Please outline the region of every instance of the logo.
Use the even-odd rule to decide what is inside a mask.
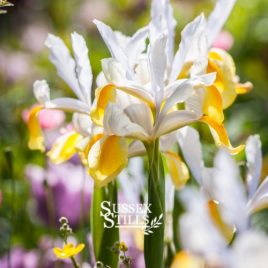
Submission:
[[[103,201],[101,204],[101,210],[100,214],[104,219],[104,228],[126,228],[124,229],[131,228],[138,228],[142,229],[145,235],[152,234],[154,229],[157,229],[162,224],[163,214],[159,215],[159,217],[155,217],[150,223],[148,216],[151,212],[151,204],[130,204],[126,203],[114,204],[109,201]]]

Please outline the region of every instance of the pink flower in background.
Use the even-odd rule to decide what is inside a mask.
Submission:
[[[215,48],[219,48],[227,51],[231,49],[233,45],[234,41],[234,39],[230,32],[226,31],[221,31],[218,36],[214,42],[212,46]]]
[[[93,19],[105,20],[107,17],[109,13],[110,8],[107,2],[108,1],[90,0],[86,0],[85,2],[84,0],[76,15],[77,19],[81,25],[90,30],[95,30],[95,26],[92,22]]]
[[[8,82],[12,82],[12,83],[25,79],[30,78],[33,73],[31,66],[31,56],[25,53],[21,52],[8,51],[0,50],[0,75],[4,75],[3,76]]]
[[[22,36],[22,43],[24,47],[30,51],[37,53],[44,49],[44,43],[50,30],[45,23],[37,23],[35,24],[31,24],[26,27],[25,28],[25,29]]]
[[[62,125],[65,120],[65,115],[63,111],[58,110],[42,109],[39,114],[39,118],[40,124],[42,129],[47,130],[51,130],[57,128]],[[28,118],[29,110],[27,109],[28,110],[24,110],[22,114],[23,119],[26,123],[28,120]]]

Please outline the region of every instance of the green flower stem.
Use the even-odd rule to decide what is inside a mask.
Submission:
[[[108,186],[100,188],[94,187],[93,198],[92,196],[91,219],[91,228],[93,240],[94,252],[96,260],[106,264],[111,267],[118,267],[118,254],[115,254],[111,249],[115,242],[119,241],[119,229],[115,227],[109,228],[105,228],[104,225],[105,219],[101,215],[101,205],[103,201],[108,201],[112,204],[117,204],[117,186],[115,182],[111,182]]]
[[[80,268],[80,267],[77,262],[75,258],[73,257],[70,258],[74,267],[75,268]]]
[[[164,215],[161,221],[161,225],[157,228],[152,229],[153,233],[144,236],[144,251],[146,268],[164,268],[164,239],[165,217],[165,182],[163,162],[161,154],[159,150],[159,140],[157,140],[152,143],[145,145],[147,152],[149,163],[149,169],[148,192],[148,204],[150,205],[150,209],[151,213],[148,212],[149,225],[155,218],[159,218],[160,215]]]

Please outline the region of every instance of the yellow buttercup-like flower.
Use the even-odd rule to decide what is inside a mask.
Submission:
[[[53,251],[57,258],[63,259],[70,258],[78,254],[84,249],[85,245],[83,244],[79,244],[76,246],[75,246],[71,243],[65,244],[63,248],[53,248]]]

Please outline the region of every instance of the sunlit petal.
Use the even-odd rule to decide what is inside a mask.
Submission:
[[[149,137],[147,133],[145,131],[140,124],[133,123],[123,110],[118,106],[110,103],[106,109],[103,122],[104,132],[110,135],[115,135],[123,137],[135,138],[138,139],[145,140]],[[142,118],[141,121],[143,122]]]
[[[73,50],[76,63],[76,71],[78,82],[79,80],[79,85],[87,103],[90,107],[91,103],[91,89],[93,78],[91,67],[88,56],[88,49],[86,45],[86,43],[83,37],[75,32],[71,34],[71,37]]]
[[[128,145],[126,139],[121,137],[113,136],[105,136],[96,142],[91,148],[89,152],[88,157],[89,172],[95,182],[97,186],[101,187],[107,184],[115,178],[122,170],[127,165],[128,161]]]
[[[168,79],[172,82],[176,80],[181,72],[183,66],[186,61],[187,56],[190,51],[192,43],[200,33],[200,32],[204,30],[206,25],[206,21],[204,15],[202,14],[193,21],[188,24],[183,30],[181,34],[181,42],[178,50],[176,54],[175,55],[171,71],[170,79]]]
[[[185,160],[191,171],[191,172],[196,180],[200,183],[202,182],[202,174],[204,166],[204,164],[202,156],[202,151],[200,139],[198,131],[190,127],[187,126],[183,128],[178,130],[176,135]]]
[[[217,124],[222,124],[224,119],[223,108],[222,102],[222,98],[220,93],[216,87],[212,86],[207,88],[206,89],[205,97],[203,107],[204,114],[210,117],[213,121],[217,122]]]
[[[50,159],[53,163],[58,164],[62,163],[68,160],[77,152],[76,147],[77,143],[81,140],[81,135],[75,132],[69,132],[59,137],[53,145],[52,148],[47,154]]]
[[[208,19],[207,24],[208,45],[211,47],[221,30],[225,22],[228,18],[231,12],[236,1],[237,0],[218,0],[214,9],[211,13]]]
[[[207,124],[208,124],[209,127],[212,135],[217,146],[223,146],[227,148],[231,154],[237,154],[243,150],[245,146],[243,145],[242,145],[235,147],[232,146],[228,137],[227,131],[226,130],[223,124],[219,124],[207,116],[203,116],[201,120],[203,122]]]
[[[172,152],[165,152],[164,154],[166,158],[168,167],[169,173],[176,188],[179,189],[183,187],[186,183],[190,177],[189,174],[188,168],[178,155]]]
[[[79,100],[72,98],[57,98],[46,102],[45,104],[45,108],[50,109],[55,109],[67,111],[72,112],[82,113],[85,114],[89,114],[89,111],[90,107],[83,102]]]
[[[33,107],[29,113],[28,121],[27,123],[30,134],[30,136],[28,144],[29,148],[33,150],[39,150],[43,152],[45,151],[44,140],[43,134],[41,128],[38,117],[39,113],[43,108],[44,107],[40,105],[38,106]]]
[[[199,119],[195,113],[191,111],[179,110],[177,111],[171,112],[164,116],[162,121],[156,127],[154,130],[155,132],[155,136],[158,137],[173,131],[184,126],[194,122],[198,120]]]
[[[235,226],[231,226],[225,223],[220,213],[219,204],[214,201],[210,200],[208,203],[208,206],[211,218],[214,223],[225,238],[227,243],[230,243],[233,237],[235,228],[233,227]]]
[[[49,34],[45,42],[45,44],[50,50],[50,59],[51,61],[55,66],[58,72],[58,74],[70,87],[76,95],[80,100],[86,101],[84,96],[80,89],[79,83],[77,79],[75,70],[76,66],[74,59],[72,58],[70,53],[68,49],[62,40],[58,37],[51,34]]]

